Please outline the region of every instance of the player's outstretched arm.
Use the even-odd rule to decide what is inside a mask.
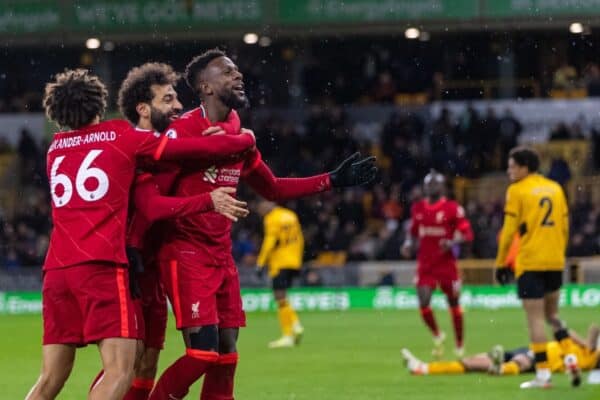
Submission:
[[[375,158],[371,157],[360,160],[358,152],[343,162],[333,172],[302,178],[284,178],[276,177],[271,170],[260,158],[260,154],[256,152],[258,159],[253,162],[253,166],[250,171],[244,174],[244,180],[258,193],[263,197],[272,201],[282,201],[320,193],[329,190],[334,187],[341,187],[354,186],[368,183],[376,177],[377,169],[374,164]]]

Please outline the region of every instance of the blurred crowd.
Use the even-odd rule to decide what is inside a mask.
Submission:
[[[429,121],[418,112],[404,111],[393,112],[381,123],[352,123],[341,107],[314,107],[302,121],[295,122],[270,115],[249,121],[256,134],[263,157],[278,176],[304,176],[332,170],[342,160],[356,151],[377,156],[381,173],[376,182],[367,187],[332,192],[283,204],[298,213],[304,230],[306,247],[306,260],[318,259],[324,252],[343,253],[343,262],[363,260],[392,260],[400,258],[399,249],[404,237],[412,202],[423,197],[420,185],[424,175],[433,167],[443,172],[450,178],[457,176],[478,177],[502,171],[506,162],[506,152],[517,143],[522,130],[521,123],[508,110],[497,116],[491,108],[481,115],[470,106],[455,115],[444,109],[437,118]],[[18,161],[19,168],[16,190],[15,212],[9,214],[0,209],[0,264],[6,268],[42,264],[51,227],[49,202],[42,145],[34,140],[29,132],[23,129],[19,143],[13,151]],[[462,257],[491,258],[495,256],[497,235],[502,223],[502,197],[484,204],[469,200],[464,205],[475,232],[475,241],[463,249]],[[599,250],[600,208],[582,194],[572,201],[572,231],[570,253],[577,256],[597,254]],[[256,211],[259,198],[242,185],[239,196],[250,201],[251,215],[233,226],[234,256],[240,264],[253,264],[262,240],[262,221]],[[567,130],[573,130],[573,125],[565,126]]]

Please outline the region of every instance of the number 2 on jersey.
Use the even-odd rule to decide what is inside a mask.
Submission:
[[[79,196],[85,201],[90,202],[97,201],[103,198],[108,191],[109,185],[109,180],[107,175],[102,169],[94,167],[89,168],[91,164],[102,152],[102,150],[91,150],[85,157],[78,170],[75,181],[76,190]],[[58,169],[66,156],[58,156],[52,164],[50,181],[52,198],[56,207],[62,207],[69,203],[73,194],[73,184],[67,175],[57,173]],[[85,182],[91,178],[96,179],[98,184],[97,188],[93,190],[88,190],[85,186]],[[63,191],[62,195],[57,195],[56,190],[59,185],[63,187]]]
[[[554,221],[551,220],[551,216],[553,208],[553,204],[551,198],[547,197],[542,197],[539,203],[539,204],[541,208],[545,208],[547,205],[547,211],[542,221],[541,226],[549,227],[554,226]]]

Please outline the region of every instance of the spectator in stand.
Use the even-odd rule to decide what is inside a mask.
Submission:
[[[571,90],[576,88],[578,75],[577,74],[577,70],[572,66],[565,60],[561,65],[555,72],[553,78],[553,88],[560,90]]]
[[[567,123],[560,122],[562,123],[557,124],[553,130],[551,131],[550,138],[551,141],[562,140],[568,140],[571,136],[569,129],[566,124]]]
[[[600,96],[600,67],[595,63],[589,63],[585,68],[583,78],[583,82],[587,90],[588,97],[596,97]]]
[[[506,168],[508,159],[508,154],[511,149],[517,146],[519,137],[523,129],[522,125],[514,116],[510,108],[506,108],[503,115],[500,120],[499,125],[499,151],[501,155],[501,160],[500,169]]]
[[[18,143],[17,150],[20,165],[21,177],[21,184],[29,184],[35,182],[41,183],[40,179],[41,175],[40,166],[41,154],[40,150],[31,133],[27,128],[22,128],[20,134],[20,139]]]

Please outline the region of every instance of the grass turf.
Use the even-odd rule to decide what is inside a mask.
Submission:
[[[278,326],[275,314],[248,314],[248,327],[243,330],[239,342],[240,360],[236,384],[236,399],[241,400],[274,400],[399,399],[488,400],[553,399],[588,400],[600,398],[600,387],[586,385],[572,390],[565,375],[555,375],[553,379],[555,387],[549,390],[523,391],[517,388],[520,382],[530,377],[494,377],[478,374],[459,376],[410,376],[403,365],[400,355],[400,348],[407,346],[418,356],[427,359],[431,348],[431,340],[416,311],[349,311],[325,313],[301,313],[300,317],[306,329],[305,339],[300,347],[292,349],[268,350],[265,343],[278,336]],[[0,316],[0,323],[3,333],[0,342],[0,399],[22,399],[37,377],[40,363],[41,316]],[[485,351],[498,342],[509,348],[528,344],[522,310],[466,311],[466,348],[469,353]],[[89,384],[99,369],[99,359],[95,345],[78,351],[75,368],[59,399],[84,399]],[[562,315],[573,329],[585,333],[590,322],[598,320],[598,309],[564,309]],[[183,349],[180,336],[170,324],[166,348],[161,357],[161,370],[182,354]],[[452,332],[447,311],[436,311],[438,322],[448,334],[447,355],[452,355]],[[188,399],[198,398],[199,384],[193,387]]]

